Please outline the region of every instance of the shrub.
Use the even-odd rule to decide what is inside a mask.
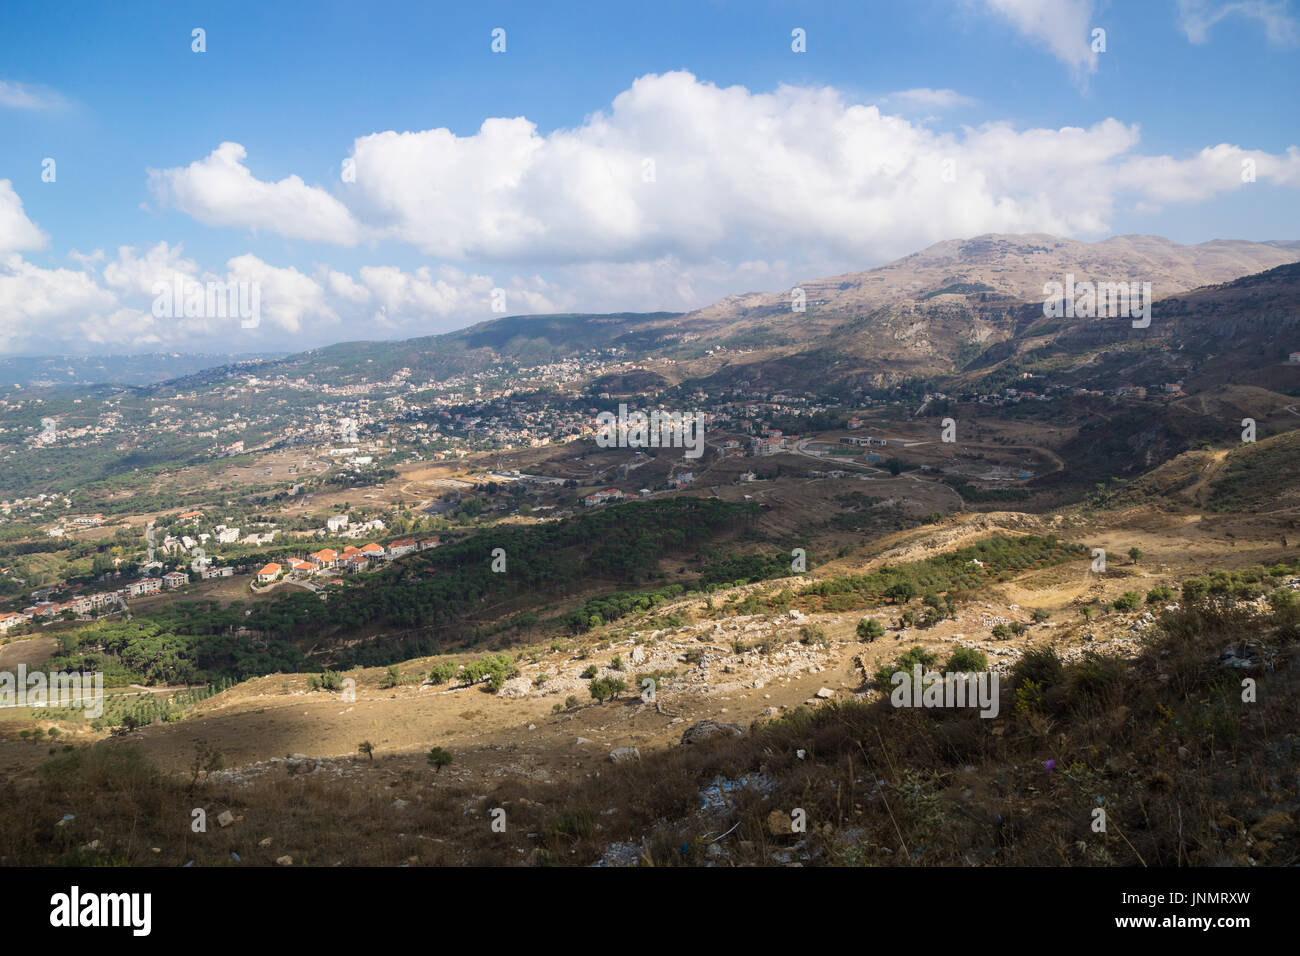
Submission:
[[[1146,597],[1146,603],[1151,604],[1156,604],[1166,602],[1172,599],[1174,595],[1173,589],[1165,585],[1160,585],[1148,590]]]
[[[802,626],[800,633],[800,642],[806,645],[814,645],[829,646],[829,640],[824,629],[820,626],[815,624],[808,624]]]
[[[326,669],[319,675],[319,686],[322,690],[329,691],[337,691],[341,689],[341,675],[337,672]]]
[[[373,761],[374,744],[369,741],[364,741],[359,743],[357,748],[359,753],[366,755]]]
[[[573,695],[568,695],[564,703],[564,709],[576,709],[580,704],[579,698]]]
[[[589,690],[592,697],[599,702],[616,698],[625,688],[625,682],[621,679],[609,677],[592,680],[589,686]]]
[[[444,748],[440,747],[434,747],[427,753],[427,759],[430,765],[434,767],[436,773],[440,773],[442,767],[449,765],[453,762],[453,758],[450,752]]]
[[[1043,689],[1060,683],[1063,671],[1063,665],[1057,652],[1051,647],[1028,650],[1013,667],[1012,672],[1013,681],[1018,687],[1031,681]]]
[[[429,681],[433,684],[438,685],[447,683],[451,678],[455,677],[458,671],[458,665],[451,661],[439,661],[433,665],[428,676]]]
[[[875,676],[876,682],[886,686],[891,685],[893,674],[899,671],[911,672],[916,664],[920,664],[923,674],[931,670],[938,664],[938,654],[926,651],[921,645],[916,645],[904,652],[895,662],[893,666],[885,665],[878,669]]]
[[[1281,588],[1269,594],[1269,603],[1272,611],[1273,623],[1278,626],[1290,630],[1294,630],[1300,626],[1300,594],[1289,589]]]
[[[1125,611],[1132,610],[1140,606],[1143,598],[1139,592],[1133,591],[1129,591],[1124,593],[1121,597],[1114,601],[1112,607],[1117,611]]]
[[[1070,702],[1076,706],[1104,701],[1119,684],[1125,672],[1125,663],[1120,659],[1089,651],[1075,664],[1070,668],[1067,683],[1067,691]]]
[[[987,654],[977,649],[958,645],[953,651],[944,666],[943,670],[950,673],[982,672],[988,669]]]
[[[400,671],[397,665],[390,665],[387,669],[386,674],[378,686],[382,689],[387,689],[401,686],[403,679]]]
[[[588,680],[596,678],[599,671],[598,665],[593,664],[582,670],[581,677]]]
[[[857,635],[860,640],[864,642],[871,642],[884,635],[885,629],[883,625],[877,620],[873,618],[865,617],[859,621],[857,628]]]

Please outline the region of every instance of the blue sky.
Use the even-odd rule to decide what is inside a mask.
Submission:
[[[1300,15],[1289,1],[917,0],[908,3],[404,4],[88,4],[56,15],[39,3],[7,2],[0,18],[0,353],[295,349],[336,341],[442,332],[493,316],[493,301],[510,312],[692,309],[729,293],[786,288],[800,279],[871,267],[941,240],[988,232],[1049,232],[1085,239],[1149,232],[1179,240],[1298,238]],[[156,284],[179,273],[187,281],[250,281],[260,285],[262,320],[251,330],[220,316],[178,321],[153,314]],[[806,31],[806,53],[791,50],[793,29]],[[192,51],[192,29],[205,30],[206,52]],[[492,30],[505,31],[505,53],[492,52]],[[1105,29],[1105,52],[1093,52],[1093,29]],[[1255,182],[1241,182],[1242,162],[1254,162]],[[55,160],[53,182],[41,178],[46,158]]]

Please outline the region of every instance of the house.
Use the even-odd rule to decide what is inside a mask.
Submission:
[[[430,539],[426,539],[419,542],[419,550],[426,550],[438,547],[440,543],[440,537],[435,537]]]
[[[325,548],[308,556],[307,560],[312,562],[320,568],[327,568],[334,567],[338,559],[339,555],[333,549]]]
[[[28,622],[31,620],[31,615],[24,613],[7,612],[5,613],[0,613],[0,631],[5,631]]]
[[[219,568],[204,568],[201,572],[202,579],[206,580],[233,576],[234,572],[233,567],[223,567]]]
[[[601,491],[589,495],[584,498],[584,503],[588,506],[600,505],[612,500],[619,500],[625,497],[621,491],[615,488],[608,488]]]
[[[388,547],[388,554],[392,557],[398,557],[410,553],[415,550],[417,546],[415,541],[411,539],[404,539],[396,541],[390,543]]]
[[[1288,362],[1291,364],[1300,364],[1300,352],[1291,352],[1289,355]]]
[[[157,578],[143,578],[127,585],[122,591],[126,596],[141,596],[151,594],[156,594],[161,592],[161,581]]]
[[[290,562],[290,567],[293,572],[301,574],[312,574],[317,570],[317,566],[310,561],[300,560],[294,560]]]
[[[188,574],[176,571],[166,573],[162,577],[162,582],[165,587],[173,589],[181,587],[190,582]]]
[[[225,544],[237,542],[240,536],[240,528],[225,528],[217,533],[217,539],[218,543]]]
[[[180,521],[191,520],[196,522],[203,514],[202,510],[194,510],[178,515],[176,520]]]
[[[374,542],[370,542],[361,548],[360,552],[369,559],[376,559],[382,557],[385,553],[385,549],[381,546]]]
[[[275,581],[283,569],[280,564],[272,562],[268,564],[257,572],[257,581],[260,583],[269,583]]]
[[[349,517],[345,514],[331,516],[327,519],[326,526],[329,532],[337,532],[347,527],[349,522]]]

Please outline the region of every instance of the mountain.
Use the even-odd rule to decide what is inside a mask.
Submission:
[[[275,360],[284,353],[246,354],[168,353],[96,356],[25,356],[0,358],[0,384],[45,387],[49,386],[114,384],[119,385],[149,385],[196,373],[202,370],[243,361]]]
[[[1154,236],[1124,236],[1091,243],[1039,234],[989,235],[946,241],[872,270],[801,282],[805,311],[792,311],[792,290],[730,296],[691,313],[564,314],[502,317],[450,333],[394,342],[348,342],[297,354],[262,365],[267,375],[309,376],[340,384],[374,381],[406,368],[419,375],[440,377],[483,370],[504,361],[532,365],[564,359],[592,349],[624,350],[630,360],[671,358],[681,364],[676,377],[714,385],[739,382],[782,389],[812,380],[851,387],[885,387],[907,379],[952,376],[979,379],[1035,347],[1081,355],[1128,340],[1127,324],[1064,319],[1054,326],[1043,319],[1044,286],[1072,275],[1078,280],[1150,283],[1152,298],[1181,315],[1184,308],[1209,312],[1275,299],[1269,309],[1281,309],[1292,292],[1287,272],[1249,293],[1242,289],[1217,293],[1219,300],[1196,299],[1184,307],[1183,296],[1191,290],[1226,283],[1300,261],[1300,242],[1220,240],[1185,246]],[[1269,355],[1284,347],[1285,326],[1267,335]],[[1181,320],[1139,338],[1149,342],[1185,326]],[[210,370],[183,384],[190,386],[225,376],[222,370]],[[1196,341],[1215,341],[1210,332]]]

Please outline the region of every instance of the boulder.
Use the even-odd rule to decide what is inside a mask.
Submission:
[[[684,731],[681,740],[682,745],[692,744],[722,736],[731,736],[736,737],[743,736],[745,729],[741,724],[716,722],[709,720],[703,720],[692,725]]]
[[[625,747],[612,749],[609,756],[612,763],[617,763],[632,762],[640,759],[640,754],[638,748],[634,747]]]

